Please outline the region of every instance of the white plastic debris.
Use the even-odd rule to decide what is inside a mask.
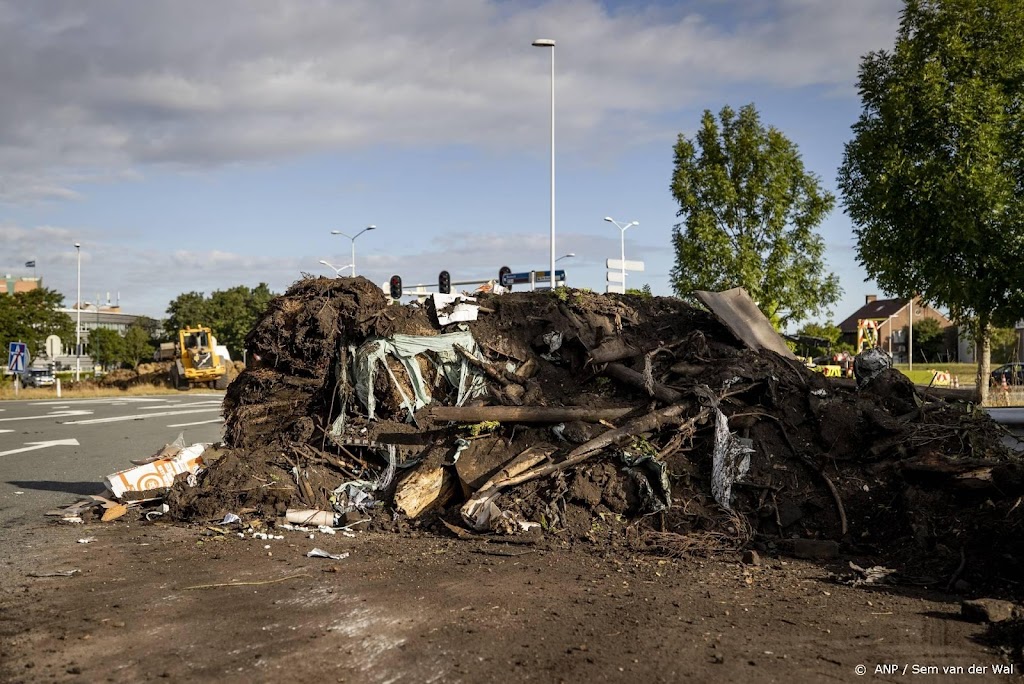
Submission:
[[[77,543],[82,544],[86,544],[91,543],[97,541],[97,537],[85,537],[87,538],[82,538],[77,540]]]
[[[716,501],[725,509],[731,510],[731,489],[734,483],[744,477],[750,466],[750,454],[754,451],[749,441],[738,438],[730,432],[727,418],[721,410],[716,409],[715,438],[713,457],[712,486],[712,493]]]
[[[332,554],[319,548],[314,548],[305,555],[309,557],[325,558],[335,560],[342,560],[350,556],[348,552],[337,554]]]
[[[227,513],[224,517],[220,524],[224,525],[239,522],[241,522],[241,518],[237,515],[233,513]]]

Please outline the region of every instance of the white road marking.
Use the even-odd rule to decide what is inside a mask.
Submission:
[[[60,411],[54,412],[44,415],[33,416],[14,418],[6,418],[0,419],[3,422],[38,419],[51,419],[57,417],[81,415],[91,415],[94,411],[84,410],[71,410],[67,411]]]
[[[175,404],[167,406],[151,406],[141,407],[141,410],[173,409],[196,407],[197,406],[220,406],[221,401],[202,401],[204,402],[199,402],[184,404]]]
[[[72,438],[70,439],[56,440],[26,443],[27,446],[23,448],[0,452],[0,456],[8,455],[56,446],[79,446],[77,439]]]
[[[170,428],[191,426],[223,422],[223,418],[218,418],[211,420],[194,422],[175,424],[171,424],[166,427]]]
[[[166,411],[147,414],[136,414],[132,415],[71,421],[62,422],[62,424],[69,425],[83,425],[146,419],[149,418],[198,413],[213,411],[221,411],[220,406],[201,409],[193,409],[181,411]]]
[[[157,398],[116,398],[114,399],[94,399],[90,400],[82,399],[73,400],[75,404],[86,404],[90,403],[109,404],[121,402],[165,402],[168,400]],[[29,405],[38,406],[43,406],[61,404],[68,404],[68,399],[63,400],[31,402]]]

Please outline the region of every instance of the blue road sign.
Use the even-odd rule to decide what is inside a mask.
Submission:
[[[9,347],[8,372],[19,373],[24,372],[26,366],[27,350],[27,344],[19,342],[10,342]]]
[[[505,274],[502,279],[502,285],[506,287],[515,284],[525,284],[531,282],[531,272],[523,272],[519,273],[513,273]],[[549,271],[532,271],[533,278],[533,282],[538,283],[550,280]],[[565,270],[555,270],[556,281],[565,281]]]

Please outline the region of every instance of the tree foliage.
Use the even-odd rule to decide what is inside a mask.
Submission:
[[[826,272],[823,261],[824,241],[814,230],[834,207],[834,197],[821,187],[819,179],[805,169],[796,145],[774,127],[764,127],[753,105],[746,105],[737,112],[725,106],[717,118],[707,109],[694,139],[679,135],[675,148],[675,166],[670,190],[680,206],[677,216],[683,219],[673,230],[676,261],[671,274],[675,293],[685,297],[695,290],[721,290],[742,286],[777,325],[801,321],[837,302],[841,293],[836,275]]]
[[[5,352],[9,342],[26,342],[29,354],[33,358],[45,351],[45,340],[50,335],[58,335],[64,344],[73,343],[75,335],[74,323],[68,315],[57,310],[63,305],[63,296],[58,292],[44,288],[37,288],[26,292],[0,295],[0,341]]]
[[[219,343],[227,346],[235,358],[240,358],[246,336],[274,296],[264,282],[256,287],[237,286],[223,291],[215,291],[208,299],[203,293],[195,292],[184,293],[171,302],[167,310],[168,318],[165,323],[166,334],[172,339],[177,339],[177,332],[181,327],[203,325],[211,328]]]
[[[103,328],[97,328],[89,331],[88,348],[88,354],[95,362],[105,369],[121,364],[125,350],[124,340],[119,333],[111,329]]]
[[[123,340],[123,354],[121,360],[133,368],[137,367],[142,361],[148,361],[152,359],[153,347],[150,334],[143,325],[140,325],[137,320],[125,333]]]
[[[1024,55],[1019,39],[1024,32],[1024,4],[1017,0],[906,0],[894,50],[869,53],[862,61],[858,81],[863,110],[847,144],[839,176],[845,206],[856,227],[858,260],[885,291],[907,298],[917,293],[925,300],[947,307],[959,324],[975,318],[979,336],[979,377],[988,377],[990,327],[1020,317],[1024,295],[1020,288],[1024,249]]]
[[[935,362],[945,350],[945,335],[942,326],[935,318],[922,318],[913,322],[913,352],[915,361]],[[909,335],[909,330],[905,330],[904,335]]]

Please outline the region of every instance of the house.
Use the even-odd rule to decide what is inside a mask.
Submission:
[[[877,331],[878,345],[890,353],[897,363],[906,363],[908,359],[908,329],[911,324],[911,313],[914,321],[930,318],[938,321],[941,328],[948,333],[955,328],[952,323],[944,314],[915,297],[913,312],[911,312],[911,300],[905,299],[878,299],[876,295],[866,295],[865,304],[837,325],[842,333],[841,340],[856,347],[858,340],[859,321],[873,321]]]

